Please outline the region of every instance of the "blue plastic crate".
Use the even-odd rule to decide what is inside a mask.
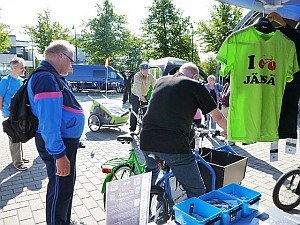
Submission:
[[[249,188],[247,188],[238,184],[233,183],[218,189],[221,191],[231,195],[243,201],[242,212],[242,217],[246,217],[253,213],[258,209],[260,197],[261,197],[261,193],[258,192]]]
[[[175,215],[175,221],[182,225],[191,225],[195,224],[200,225],[204,225],[208,223],[212,225],[220,225],[221,213],[223,212],[217,208],[199,199],[200,198],[193,197],[175,205],[174,207]]]
[[[232,224],[240,220],[241,216],[242,206],[243,202],[239,199],[230,195],[225,193],[218,190],[214,190],[214,191],[209,192],[199,197],[199,199],[200,199],[214,206],[217,206],[213,204],[210,202],[217,201],[222,201],[222,202],[226,201],[230,202],[230,206],[226,208],[220,208],[222,212],[220,224],[223,225],[227,225]],[[217,204],[218,206],[223,205],[227,205],[222,203],[221,204]]]

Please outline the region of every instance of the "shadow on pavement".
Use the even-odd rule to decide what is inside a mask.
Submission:
[[[12,164],[10,164],[3,169],[0,173],[1,186],[0,187],[1,198],[0,199],[0,209],[7,205],[8,201],[14,199],[26,190],[23,189],[26,188],[32,191],[41,190],[43,183],[42,181],[47,178],[47,174],[45,164],[41,159],[42,158],[38,157],[33,160],[32,166],[26,171],[19,172],[14,168]]]
[[[276,168],[269,164],[269,163],[254,156],[244,149],[240,147],[235,145],[236,146],[230,146],[240,155],[246,157],[248,157],[248,162],[247,166],[252,167],[250,168],[256,169],[268,174],[272,175],[273,179],[276,180],[282,175],[282,172]],[[214,138],[208,137],[208,140],[212,143],[214,147],[218,147],[224,145],[224,142],[217,138]]]
[[[129,133],[120,127],[108,128],[102,127],[104,128],[100,128],[100,130],[96,132],[89,131],[85,133],[86,139],[88,141],[93,141],[112,140],[116,140],[117,138],[117,136],[126,134]]]

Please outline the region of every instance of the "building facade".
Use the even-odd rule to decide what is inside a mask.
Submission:
[[[4,76],[10,74],[11,69],[9,63],[12,58],[17,56],[23,58],[25,61],[25,66],[28,67],[34,68],[35,67],[34,62],[35,57],[33,49],[31,44],[29,41],[25,41],[17,40],[16,35],[9,35],[11,48],[10,46],[7,53],[0,53],[0,76]]]

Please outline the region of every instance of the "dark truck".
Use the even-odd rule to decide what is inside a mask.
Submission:
[[[123,91],[124,83],[124,79],[117,70],[110,66],[106,67],[103,65],[72,65],[72,69],[67,77],[66,77],[73,92],[92,91],[90,90],[99,91],[115,91],[119,93]]]

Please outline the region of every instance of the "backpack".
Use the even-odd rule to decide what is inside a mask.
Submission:
[[[57,76],[45,67],[38,67],[33,71],[16,93],[11,100],[11,105],[10,103],[9,109],[10,113],[9,118],[2,122],[3,127],[3,131],[10,137],[13,143],[17,143],[22,142],[23,144],[35,136],[39,121],[37,117],[32,113],[28,96],[27,85],[28,87],[28,82],[32,75],[40,71],[46,71],[50,72],[54,75],[59,87],[60,91],[63,91],[63,86],[61,82]]]

